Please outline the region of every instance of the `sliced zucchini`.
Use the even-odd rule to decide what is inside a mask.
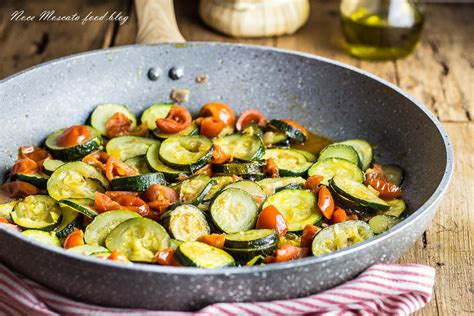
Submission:
[[[365,171],[370,166],[373,159],[373,151],[372,147],[367,141],[358,139],[350,139],[352,140],[348,140],[338,143],[341,144],[348,145],[350,146],[357,152],[359,159],[361,163],[361,169]]]
[[[272,205],[282,214],[286,221],[290,232],[299,231],[303,230],[306,225],[311,224],[311,225],[319,221],[322,217],[321,213],[316,203],[316,199],[314,194],[307,190],[291,189],[286,189],[269,196],[263,205],[262,208]]]
[[[364,175],[362,171],[356,165],[351,162],[344,159],[338,158],[326,158],[328,159],[320,160],[313,165],[308,171],[308,176],[318,175],[323,177],[323,181],[321,183],[328,186],[330,179],[337,175],[361,183],[364,179]]]
[[[230,188],[222,191],[215,197],[210,206],[210,214],[213,222],[218,229],[228,234],[233,233],[246,231],[253,228],[257,220],[258,210],[256,203],[250,194],[240,189],[234,188]]]
[[[197,205],[202,202],[215,182],[208,176],[203,174],[199,174],[191,177],[181,182],[178,189],[179,197],[180,202],[186,204],[192,204]]]
[[[11,201],[1,204],[0,205],[0,217],[5,218],[9,220],[11,220],[11,213],[16,205],[17,204],[21,201],[19,200],[13,200],[15,201]]]
[[[392,165],[383,165],[382,168],[384,173],[386,177],[389,182],[396,185],[396,186],[400,186],[402,184],[404,177],[404,171],[400,166],[391,164]]]
[[[154,130],[157,128],[156,124],[156,120],[159,119],[166,118],[173,105],[172,103],[158,103],[149,107],[145,110],[141,116],[141,122],[146,124],[149,130]]]
[[[48,175],[51,175],[56,169],[65,164],[63,161],[54,159],[48,159],[43,162],[43,172]]]
[[[84,244],[67,249],[67,251],[87,256],[92,255],[98,253],[102,253],[109,252],[108,249],[100,246],[90,245]]]
[[[138,174],[146,174],[151,172],[151,171],[147,163],[146,157],[144,156],[137,156],[128,159],[124,161],[126,164],[132,167],[140,173]]]
[[[244,264],[253,258],[257,256],[264,256],[262,257],[268,256],[273,254],[277,247],[277,243],[268,247],[248,249],[241,249],[225,248],[225,252],[226,250],[235,260],[241,264]]]
[[[114,211],[110,211],[100,214],[94,218],[92,222],[86,227],[84,234],[84,239],[87,244],[92,245],[104,246],[107,235],[115,228],[120,224],[128,219],[140,217],[138,213],[132,211],[124,210],[116,210]]]
[[[291,149],[267,149],[265,152],[264,159],[266,160],[272,158],[275,162],[278,168],[280,175],[285,176],[305,176],[308,170],[312,164],[308,162],[304,155]]]
[[[150,219],[139,217],[141,218],[132,218],[125,221],[120,224],[114,229],[110,233],[106,238],[105,243],[106,247],[111,251],[118,250],[124,254],[130,261],[152,262],[156,253],[161,250],[169,246],[169,236],[165,229],[158,223]]]
[[[302,189],[304,184],[307,181],[301,177],[279,177],[277,178],[266,178],[261,180],[257,182],[268,196],[273,194],[285,187],[290,186],[293,188],[298,188]]]
[[[263,178],[264,176],[262,168],[264,164],[258,161],[254,161],[256,162],[240,163],[234,162],[212,166],[213,175],[220,176],[233,176],[231,175],[239,176],[245,178]]]
[[[56,158],[62,160],[70,161],[79,159],[83,157],[92,152],[99,150],[101,147],[103,142],[100,134],[97,130],[92,127],[88,126],[84,126],[89,130],[89,137],[87,140],[80,144],[68,147],[63,147],[58,144],[58,140],[67,129],[68,128],[63,128],[52,133],[48,136],[45,142],[45,145],[51,154]]]
[[[166,181],[164,175],[160,172],[151,173],[133,176],[119,177],[112,179],[111,184],[112,189],[118,191],[144,192],[153,184],[166,185]]]
[[[58,238],[64,238],[68,235],[74,231],[74,228],[82,226],[83,218],[80,213],[69,207],[62,207],[62,218],[60,223],[54,230]]]
[[[280,237],[279,244],[280,245],[286,244],[294,246],[301,247],[301,240],[302,234],[293,233],[289,232],[290,233],[287,233],[283,236]]]
[[[163,173],[167,181],[172,182],[178,177],[182,176],[186,176],[187,174],[180,170],[174,169],[163,164],[159,158],[159,153],[160,145],[154,143],[148,150],[146,155],[146,159],[149,167],[154,170]]]
[[[15,224],[26,229],[37,229],[49,231],[55,228],[61,222],[62,212],[58,203],[50,197],[45,195],[31,195],[26,197],[23,201],[17,203],[11,213],[11,218]]]
[[[169,246],[171,248],[176,250],[179,246],[180,245],[184,242],[179,240],[174,239],[170,239]]]
[[[258,160],[264,155],[265,149],[262,141],[260,137],[256,135],[244,134],[233,134],[231,135],[215,139],[214,144],[218,145],[225,154],[237,159],[244,161],[251,161]]]
[[[96,129],[103,135],[107,136],[106,125],[109,119],[116,113],[122,113],[130,119],[132,123],[130,127],[132,130],[135,129],[137,124],[135,115],[124,105],[118,104],[103,104],[96,107],[91,116],[91,125]]]
[[[112,139],[107,143],[106,148],[107,153],[112,156],[123,161],[133,157],[145,155],[150,147],[155,144],[159,145],[160,141],[154,139],[142,137],[134,136],[120,136]]]
[[[362,221],[346,221],[344,222],[335,224],[327,227],[320,231],[315,237],[312,244],[312,251],[314,256],[318,256],[330,253],[361,242],[373,236],[373,232],[368,224]]]
[[[361,168],[362,166],[357,153],[351,146],[342,144],[331,144],[322,149],[317,160],[320,161],[330,158],[339,158],[347,160],[351,162]]]
[[[382,215],[376,215],[370,219],[368,223],[370,227],[375,234],[380,234],[388,230],[400,222],[400,219],[394,216]]]
[[[29,229],[24,231],[21,233],[40,242],[49,245],[54,246],[61,247],[61,243],[57,236],[56,236],[54,232],[49,232],[38,230],[33,229]]]
[[[199,134],[199,129],[198,125],[194,122],[192,122],[191,125],[186,128],[180,132],[172,134],[168,134],[160,132],[159,130],[155,130],[153,133],[157,138],[163,141],[164,140],[173,136],[191,136]]]
[[[47,182],[49,178],[47,175],[38,173],[28,174],[23,174],[17,173],[16,175],[15,173],[15,178],[20,181],[26,182],[31,184],[41,189],[45,189],[47,185]]]
[[[181,241],[196,241],[199,237],[210,234],[210,229],[205,216],[200,209],[193,205],[181,205],[163,215],[163,223],[165,227],[167,227],[172,238]]]
[[[258,255],[254,257],[245,264],[247,266],[251,266],[264,265],[264,261],[265,257],[261,255]]]
[[[372,190],[371,190],[363,184],[340,176],[336,176],[331,179],[329,183],[332,190],[343,197],[349,200],[357,203],[363,206],[369,207],[378,210],[387,210],[391,207],[388,203],[378,197],[376,193]]]
[[[272,131],[268,131],[263,134],[262,139],[265,145],[270,146],[279,144],[284,143],[288,140],[288,136],[284,132]]]
[[[317,159],[315,155],[305,150],[297,149],[292,149],[292,150],[301,154],[305,157],[308,162],[316,162]]]
[[[229,184],[234,182],[234,180],[232,176],[218,176],[216,177],[212,177],[213,183],[210,190],[209,191],[205,197],[203,201],[209,201],[224,187]]]
[[[102,259],[107,259],[111,254],[111,252],[109,251],[102,251],[100,252],[96,252],[92,253],[91,252],[89,256],[96,257]]]
[[[252,123],[250,124],[242,130],[242,133],[245,134],[256,135],[260,137],[263,137],[263,131],[261,127],[257,124],[256,123]]]
[[[254,199],[256,203],[259,208],[265,200],[266,199],[266,195],[262,187],[255,182],[248,180],[242,180],[240,181],[234,182],[226,186],[225,189],[232,188],[237,188],[242,190],[250,194]]]
[[[403,200],[399,199],[394,199],[386,202],[390,205],[390,208],[382,214],[392,216],[399,218],[405,212],[407,208],[406,204]]]
[[[170,167],[180,170],[188,171],[192,173],[207,164],[212,157],[213,149],[213,144],[211,140],[203,136],[173,136],[165,140],[164,140],[159,149],[159,158],[162,162]]]
[[[109,188],[109,183],[102,173],[92,166],[82,162],[78,161],[65,164],[56,169],[50,177],[47,184],[47,190],[50,196],[56,200],[60,200],[66,198],[89,198],[93,199],[95,191],[104,192]]]
[[[227,234],[225,238],[224,248],[243,249],[253,249],[266,248],[271,246],[275,246],[279,243],[279,238],[274,229],[254,229],[243,232],[239,232],[231,234]]]
[[[87,217],[92,218],[96,217],[99,213],[93,208],[94,206],[94,200],[92,199],[82,198],[74,199],[71,198],[67,199],[63,199],[59,201],[61,208],[69,208],[86,216]]]
[[[218,135],[217,137],[222,137],[233,134],[234,132],[234,126],[232,125],[226,125]]]
[[[178,262],[185,266],[191,266],[203,268],[218,268],[223,267],[234,266],[235,262],[231,255],[223,250],[211,246],[201,242],[193,241],[188,241],[190,242],[185,242],[178,247],[175,253],[175,257]]]
[[[296,141],[301,143],[306,141],[307,139],[305,132],[294,125],[288,123],[287,121],[283,120],[278,120],[274,119],[269,122],[268,125],[276,129],[285,133],[290,138]]]

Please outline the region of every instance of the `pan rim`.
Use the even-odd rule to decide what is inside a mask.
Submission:
[[[421,219],[421,215],[437,205],[445,194],[453,175],[454,167],[454,156],[452,144],[446,131],[439,120],[420,102],[399,87],[373,74],[359,68],[328,58],[308,53],[285,49],[259,45],[240,44],[216,42],[187,42],[184,43],[136,44],[93,50],[62,57],[30,67],[0,80],[0,89],[4,83],[47,66],[70,61],[94,55],[114,53],[139,47],[152,47],[173,46],[178,49],[184,49],[188,47],[207,46],[215,46],[248,48],[265,51],[273,51],[279,53],[307,58],[327,63],[352,71],[381,83],[407,99],[427,116],[435,126],[443,141],[446,153],[445,169],[441,180],[432,194],[421,206],[408,217],[385,233],[349,247],[324,255],[316,257],[309,257],[293,261],[262,266],[221,268],[211,269],[202,269],[190,267],[172,267],[138,263],[128,265],[106,260],[102,260],[66,251],[64,249],[43,244],[16,231],[0,226],[0,230],[34,246],[53,252],[57,255],[68,257],[74,260],[81,260],[85,264],[97,265],[102,267],[107,266],[115,269],[130,270],[142,272],[197,276],[216,276],[221,275],[225,276],[252,273],[262,273],[270,271],[291,269],[318,263],[327,262],[335,258],[349,255],[380,243],[412,225]]]

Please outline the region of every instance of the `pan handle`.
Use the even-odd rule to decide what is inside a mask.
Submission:
[[[178,42],[185,42],[184,38],[181,34],[178,28],[175,16],[173,4],[173,0],[135,0],[135,4],[138,20],[138,26],[137,43],[155,43]]]

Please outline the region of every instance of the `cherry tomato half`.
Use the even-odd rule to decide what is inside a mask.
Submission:
[[[116,177],[130,176],[137,175],[138,175],[138,172],[132,167],[126,164],[118,159],[114,157],[109,157],[106,164],[106,176],[109,181],[110,181]]]
[[[132,121],[124,114],[120,112],[115,112],[107,121],[105,127],[107,137],[111,138],[116,137],[122,135],[128,135],[131,129]]]
[[[192,121],[192,117],[188,110],[183,107],[177,105],[173,105],[168,114],[166,118],[162,119],[157,119],[156,124],[159,130],[164,133],[168,134],[172,134],[177,133],[181,131],[190,126]]]
[[[269,205],[262,210],[259,215],[256,225],[257,229],[265,228],[270,229],[275,229],[279,236],[283,236],[288,230],[288,226],[284,218],[277,208],[272,205]]]
[[[216,103],[210,103],[206,104],[202,107],[200,111],[199,116],[204,117],[213,117],[214,119],[222,121],[226,125],[233,125],[235,121],[235,115],[232,109],[227,105],[223,103],[219,103],[215,102]]]
[[[83,143],[87,141],[90,137],[90,131],[88,127],[83,125],[73,125],[65,130],[58,138],[57,144],[62,147],[70,147],[78,145]]]
[[[217,137],[225,127],[225,123],[222,121],[213,117],[206,117],[201,120],[200,125],[200,134],[205,136],[211,138]]]
[[[257,123],[259,126],[264,127],[266,124],[266,119],[262,113],[254,109],[249,109],[247,110],[241,114],[236,123],[236,128],[239,132],[246,128],[249,124],[253,123]]]
[[[326,186],[321,186],[318,195],[318,206],[321,211],[321,212],[327,219],[331,219],[332,216],[334,211],[335,204],[332,196],[330,192]]]

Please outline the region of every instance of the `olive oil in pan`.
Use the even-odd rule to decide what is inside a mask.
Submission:
[[[344,45],[349,54],[359,58],[379,60],[390,59],[395,59],[405,57],[413,51],[420,40],[424,22],[424,16],[413,3],[404,7],[404,12],[402,15],[400,9],[396,14],[390,12],[390,5],[385,6],[381,5],[379,12],[373,13],[363,7],[359,8],[347,15],[341,12],[341,26],[345,41]],[[388,1],[380,1],[383,3],[388,3]]]
[[[299,143],[292,145],[292,148],[303,150],[307,151],[317,156],[322,149],[333,142],[333,141],[330,140],[324,137],[316,135],[310,132],[308,132],[308,136],[307,140],[303,143]]]

